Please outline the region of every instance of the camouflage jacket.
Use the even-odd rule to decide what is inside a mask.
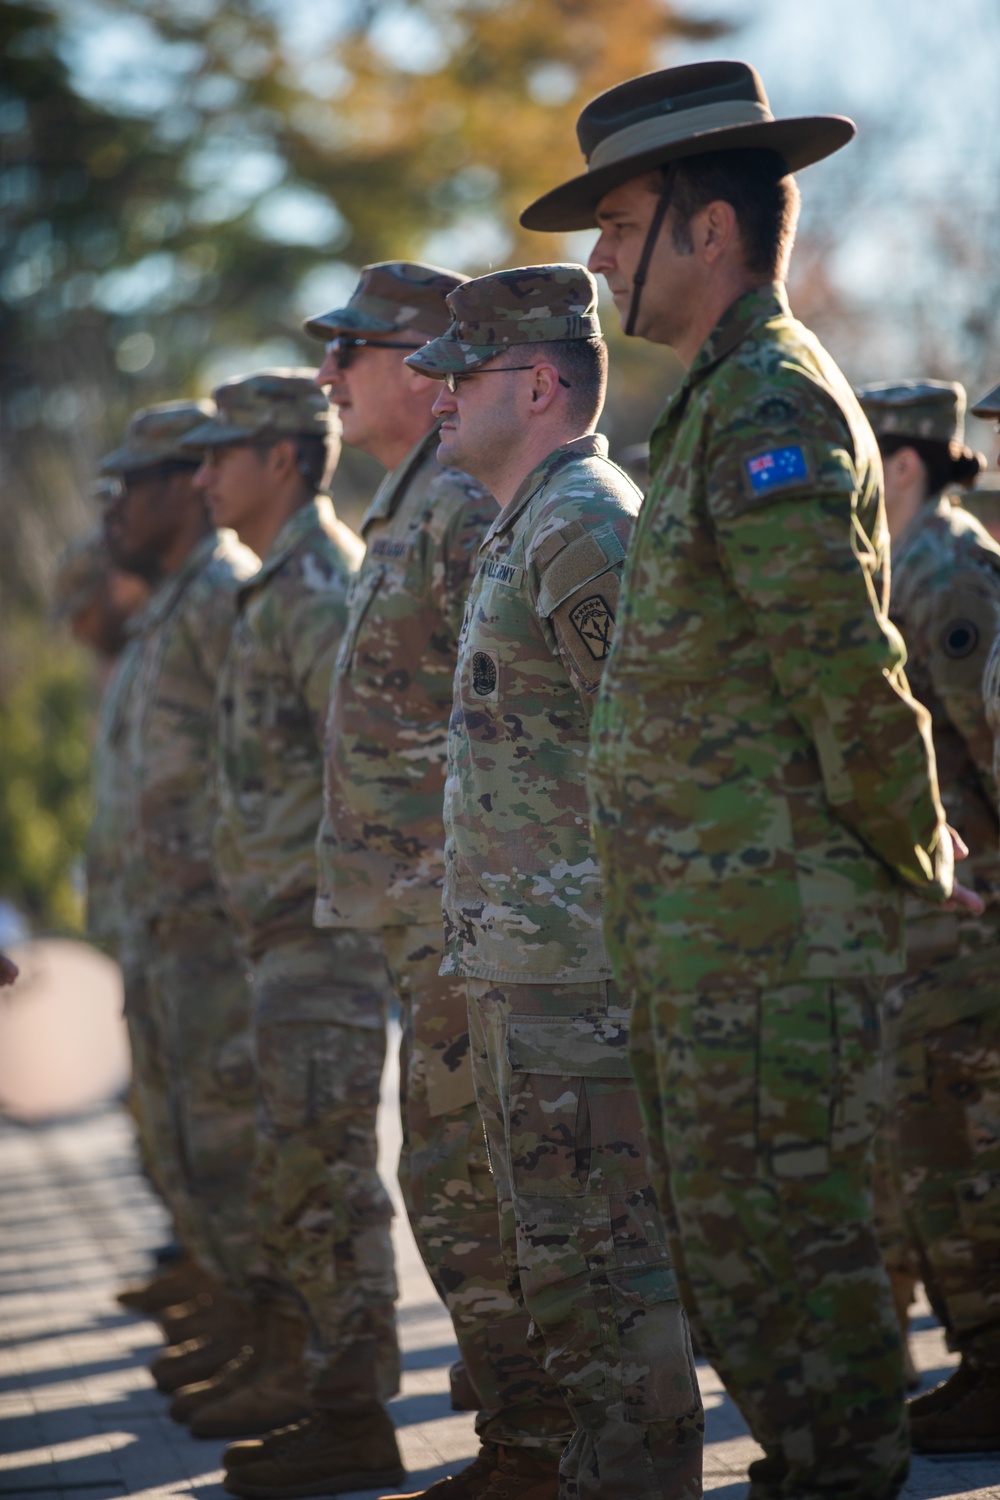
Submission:
[[[928,963],[966,954],[985,944],[997,945],[1000,910],[1000,825],[992,766],[992,737],[983,702],[983,671],[993,643],[1000,634],[1000,548],[975,518],[945,497],[925,506],[892,549],[891,617],[905,639],[908,677],[914,695],[930,710],[941,794],[949,822],[969,845],[970,859],[959,866],[958,875],[964,885],[974,884],[990,906],[984,917],[936,910],[915,896],[906,898],[908,970],[922,970]]]
[[[726,978],[757,985],[785,984],[802,978],[899,972],[903,962],[902,890],[905,885],[940,903],[951,890],[951,844],[944,832],[927,713],[908,695],[902,642],[887,617],[888,545],[876,442],[849,385],[816,339],[791,316],[782,286],[752,290],[730,306],[700,351],[651,436],[651,485],[626,571],[618,627],[594,717],[591,779],[595,820],[646,830],[649,865],[626,874],[636,888],[656,892],[657,922],[678,936],[670,980],[679,990]]]
[[[333,661],[344,629],[348,586],[364,552],[360,540],[336,517],[328,497],[318,497],[293,515],[278,534],[258,573],[239,588],[237,620],[220,681],[217,728],[216,822],[213,835],[216,872],[227,906],[251,952],[288,927],[311,929],[316,887],[315,841],[322,810],[323,766],[322,741]]]
[[[442,807],[448,728],[459,631],[476,552],[497,510],[494,500],[469,475],[438,465],[436,426],[382,483],[362,523],[367,552],[350,591],[347,626],[335,667],[327,729],[326,806],[318,841],[319,887],[315,917],[319,926],[375,927],[440,921],[443,856]]]
[[[134,706],[129,725],[130,837],[125,859],[124,894],[131,911],[148,921],[174,911],[217,910],[219,903],[211,862],[212,768],[214,760],[214,698],[235,618],[236,594],[241,583],[258,570],[260,560],[225,529],[202,538],[177,572],[166,580],[143,611],[138,636],[141,647]]]
[[[602,934],[601,877],[589,829],[586,784],[586,752],[593,699],[612,637],[622,566],[642,496],[626,475],[607,459],[607,440],[592,434],[558,448],[529,475],[487,533],[469,598],[460,642],[450,734],[445,804],[446,872],[444,899],[446,954],[442,972],[507,982],[595,982],[611,975]]]
[[[128,727],[141,657],[141,645],[135,633],[141,626],[141,615],[128,623],[129,639],[110,674],[100,704],[94,745],[92,781],[93,813],[86,844],[87,930],[91,940],[115,950],[120,946],[128,924],[122,888],[125,849],[129,841],[129,820]]]

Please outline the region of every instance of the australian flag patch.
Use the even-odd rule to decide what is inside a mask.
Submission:
[[[765,496],[778,489],[796,484],[810,477],[804,449],[799,444],[771,450],[745,461],[745,469],[752,492],[757,496]]]

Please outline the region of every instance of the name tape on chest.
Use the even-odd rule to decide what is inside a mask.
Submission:
[[[512,588],[520,588],[523,576],[523,568],[491,557],[484,562],[484,575],[491,580]]]
[[[744,461],[744,470],[752,493],[756,496],[765,496],[783,488],[795,486],[809,478],[809,467],[804,450],[801,445],[791,445],[773,449]]]
[[[391,561],[398,561],[408,558],[412,552],[412,545],[408,542],[390,537],[377,537],[370,546],[369,552],[372,557]]]

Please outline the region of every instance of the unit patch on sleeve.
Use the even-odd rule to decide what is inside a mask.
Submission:
[[[586,647],[591,657],[596,661],[603,661],[609,655],[615,621],[613,611],[602,595],[596,594],[585,598],[571,610],[569,615],[570,621]]]
[[[498,653],[478,649],[472,655],[472,682],[473,690],[478,697],[497,700],[498,688]]]
[[[792,487],[809,478],[809,468],[803,448],[799,445],[777,448],[745,460],[744,468],[751,492],[757,497],[766,496],[785,487]]]

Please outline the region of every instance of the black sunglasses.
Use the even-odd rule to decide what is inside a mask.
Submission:
[[[348,368],[355,350],[361,347],[396,349],[414,351],[421,348],[423,344],[382,341],[365,338],[340,335],[331,340],[326,346],[326,353],[332,356],[338,369],[343,370]]]

